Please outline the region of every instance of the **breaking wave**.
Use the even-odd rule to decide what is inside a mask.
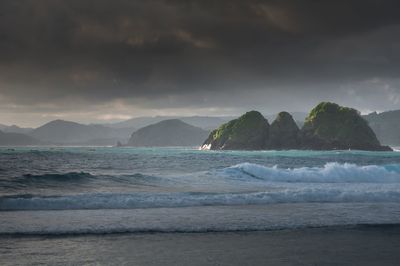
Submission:
[[[88,173],[84,172],[67,172],[69,173],[59,174],[42,174],[38,175],[28,174],[23,175],[22,178],[28,180],[32,181],[37,180],[42,180],[63,181],[75,181],[81,179],[95,178],[94,177],[94,176]]]
[[[224,172],[228,175],[232,175],[238,177],[249,178],[253,178],[265,181],[274,182],[324,183],[400,183],[400,165],[396,164],[380,166],[376,165],[359,166],[355,164],[346,163],[342,164],[333,162],[325,164],[323,167],[305,167],[289,169],[281,169],[276,166],[272,167],[267,167],[260,165],[248,163],[239,164],[225,169]]]
[[[369,190],[353,189],[303,188],[297,189],[286,189],[279,191],[270,191],[247,193],[143,193],[121,194],[106,193],[102,194],[88,194],[65,196],[55,196],[39,197],[27,195],[23,196],[6,196],[0,198],[0,210],[4,211],[11,210],[59,210],[82,209],[124,209],[147,208],[172,207],[207,206],[232,205],[249,205],[279,203],[300,203],[325,202],[400,202],[400,190],[374,189]]]
[[[220,170],[207,173],[208,178],[194,173],[193,177],[184,180],[185,184],[200,182],[206,187],[213,187],[219,179],[228,187],[241,188],[243,182],[250,184],[251,190],[228,190],[216,193],[207,189],[202,192],[157,192],[93,193],[66,195],[43,196],[37,195],[13,195],[0,197],[0,211],[23,210],[67,210],[90,209],[129,209],[171,207],[249,205],[254,204],[330,202],[335,203],[358,202],[400,202],[400,164],[359,166],[354,164],[327,163],[322,167],[304,167],[289,169],[270,167],[255,164],[243,163]],[[95,176],[88,173],[71,172],[63,174],[25,175],[21,182],[48,182],[61,181],[78,185],[83,180],[93,180],[100,179],[105,180],[105,176]],[[155,177],[139,174],[134,175],[112,176],[107,176],[107,182],[118,182],[125,186],[125,183],[132,185],[152,184],[178,186],[182,177],[177,177],[168,183],[170,177]]]

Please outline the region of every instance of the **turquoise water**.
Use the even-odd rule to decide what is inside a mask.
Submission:
[[[88,147],[54,148],[26,148],[0,148],[0,234],[56,234],[109,232],[162,231],[252,230],[306,226],[315,226],[368,223],[400,223],[400,152],[334,151],[204,151],[186,148],[92,148]]]

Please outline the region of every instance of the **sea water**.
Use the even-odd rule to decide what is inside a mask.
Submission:
[[[368,224],[400,224],[400,152],[332,151],[201,151],[196,148],[180,148],[50,147],[46,148],[26,147],[22,148],[0,148],[0,235],[54,235],[153,232],[197,232],[270,230],[289,228]]]

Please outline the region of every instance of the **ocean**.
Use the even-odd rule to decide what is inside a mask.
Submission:
[[[103,238],[107,235],[117,235],[166,233],[171,234],[248,232],[368,225],[395,225],[400,223],[400,152],[333,151],[202,151],[195,148],[59,147],[25,147],[21,148],[0,148],[0,262],[5,265],[13,265],[22,251],[17,248],[10,248],[11,243],[31,243],[29,247],[37,251],[40,240],[58,237],[56,241],[67,243],[71,236],[79,236],[87,244],[87,236]]]

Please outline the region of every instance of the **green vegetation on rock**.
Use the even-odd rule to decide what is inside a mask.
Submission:
[[[270,126],[265,118],[258,111],[251,111],[236,119],[222,125],[218,128],[211,132],[207,140],[203,144],[202,148],[215,150],[222,149],[233,150],[304,149],[321,150],[344,149],[373,150],[392,150],[386,146],[381,146],[375,134],[366,121],[362,118],[357,110],[328,102],[322,102],[312,109],[300,131],[292,116],[286,112],[279,113],[277,117]]]
[[[273,122],[270,127],[269,138],[267,143],[266,148],[273,149],[293,149],[298,148],[299,142],[299,129],[292,116],[287,112],[280,112],[277,117]]]
[[[267,120],[262,115],[262,114],[256,111],[250,111],[240,117],[222,125],[217,129],[211,132],[208,139],[204,142],[205,147],[212,149],[262,149],[266,140],[268,137],[269,125]]]
[[[304,124],[301,133],[302,144],[303,148],[318,149],[350,149],[373,150],[387,149],[387,147],[382,147],[379,142],[375,134],[366,121],[362,118],[357,110],[350,108],[340,106],[334,103],[326,102],[322,102],[312,109]]]

